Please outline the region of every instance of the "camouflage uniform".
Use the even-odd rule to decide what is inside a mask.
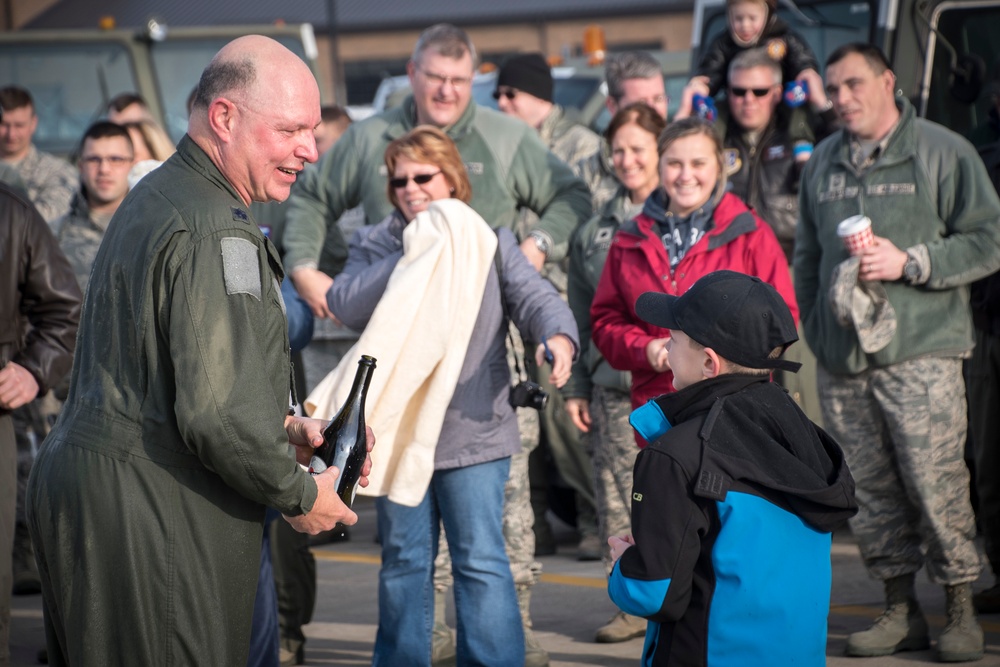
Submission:
[[[67,162],[50,154],[39,151],[32,144],[27,155],[19,162],[13,165],[17,170],[27,190],[29,198],[55,233],[59,231],[55,222],[69,210],[72,198],[79,188],[79,175],[74,167]]]
[[[856,495],[861,510],[850,523],[868,569],[882,581],[917,571],[926,563],[930,580],[947,586],[976,580],[982,567],[975,545],[975,523],[969,495],[970,475],[963,458],[966,433],[966,404],[961,358],[924,357],[881,368],[873,368],[851,376],[831,376],[822,366],[818,369],[819,389],[826,427],[842,446],[853,476],[858,480]]]
[[[542,413],[532,410],[517,410],[522,441],[532,451],[543,436],[560,474],[575,491],[578,511],[578,526],[583,534],[594,534],[597,529],[592,467],[580,434],[567,415],[563,398],[559,391],[547,384],[547,375],[540,374],[533,361],[534,345],[530,345],[524,366],[530,378],[541,385],[549,395],[548,404]],[[539,138],[553,154],[568,165],[572,165],[599,151],[603,142],[600,137],[568,116],[560,106],[555,105],[538,129]],[[567,256],[557,262],[546,262],[540,273],[566,298],[568,260]],[[525,238],[539,219],[532,211],[522,208],[517,222],[516,231],[519,239]],[[531,539],[531,553],[524,557],[523,562],[533,561],[534,543]],[[508,496],[520,497],[522,489],[508,489]],[[512,474],[508,487],[517,480]],[[506,531],[511,519],[505,516]],[[530,503],[530,494],[526,488],[525,492]],[[524,484],[530,483],[525,475]],[[535,441],[528,445],[531,436]]]
[[[588,400],[592,424],[585,438],[592,459],[599,539],[603,546],[611,535],[631,534],[631,518],[632,471],[638,451],[628,419],[631,412],[630,373],[612,369],[591,340],[590,307],[614,234],[621,225],[641,210],[641,206],[631,204],[627,191],[616,183],[616,189],[597,215],[580,228],[571,240],[568,297],[580,332],[581,352],[570,379],[562,389],[562,395],[568,398],[584,398]],[[602,549],[602,557],[607,573],[611,571],[610,551]]]
[[[590,431],[585,437],[592,457],[595,479],[595,498],[598,510],[599,536],[603,545],[611,535],[631,535],[631,504],[633,469],[639,449],[636,444],[629,421],[632,408],[629,393],[596,385],[593,389],[590,405],[591,422]],[[613,568],[609,550],[604,550],[602,560],[608,576]]]
[[[82,293],[86,292],[91,269],[111,218],[110,214],[92,214],[84,194],[78,191],[72,201],[69,212],[58,220],[55,225],[58,229],[57,236],[60,246],[70,262]]]
[[[592,195],[593,213],[599,213],[607,202],[612,199],[619,187],[619,183],[613,172],[609,148],[606,142],[602,142],[600,149],[590,155],[570,164],[574,173],[586,183]]]

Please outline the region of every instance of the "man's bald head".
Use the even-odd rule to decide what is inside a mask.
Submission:
[[[263,36],[255,35],[235,39],[219,51],[204,71],[197,87],[187,133],[208,155],[245,201],[284,200],[292,183],[305,164],[318,159],[313,131],[320,121],[320,98],[317,83],[307,65],[295,54],[274,40]]]
[[[207,109],[213,100],[221,96],[243,99],[259,95],[256,87],[263,76],[277,69],[284,69],[287,75],[304,73],[312,78],[307,66],[298,56],[273,39],[258,35],[250,35],[233,40],[219,51],[203,72],[194,94],[193,109]]]

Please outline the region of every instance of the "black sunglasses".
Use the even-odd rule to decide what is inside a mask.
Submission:
[[[431,174],[421,174],[413,176],[412,179],[416,185],[424,185],[428,183],[436,176],[442,173],[440,170]],[[402,189],[406,187],[411,177],[403,177],[399,178],[393,178],[389,180],[390,186],[394,189]]]
[[[517,90],[513,89],[506,89],[502,90],[498,89],[492,93],[492,97],[496,100],[499,100],[501,96],[505,97],[509,100],[513,100],[517,94]]]
[[[728,89],[735,97],[745,97],[748,92],[752,92],[753,95],[758,98],[763,97],[769,93],[773,88],[753,88],[731,87]]]

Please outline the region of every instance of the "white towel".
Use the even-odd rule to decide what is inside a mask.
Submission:
[[[403,235],[404,254],[391,275],[385,291],[357,343],[304,401],[306,413],[318,418],[332,418],[346,399],[361,353],[378,359],[366,400],[367,420],[376,437],[368,488],[358,490],[363,495],[388,495],[391,501],[414,507],[424,498],[433,472],[437,441],[462,368],[497,247],[497,235],[479,215],[460,200],[438,200],[406,226]]]

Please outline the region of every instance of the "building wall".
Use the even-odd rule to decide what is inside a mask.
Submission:
[[[57,0],[0,0],[0,30],[8,30],[17,29],[59,1]]]
[[[631,48],[671,51],[682,51],[690,48],[692,21],[690,12],[609,18],[595,21],[576,20],[472,26],[465,27],[477,49],[486,59],[513,52],[540,51],[549,56],[571,57],[581,54],[585,29],[594,23],[604,30],[606,46],[610,51]],[[371,62],[373,71],[384,69],[386,74],[401,74],[403,64],[410,55],[422,29],[387,32],[351,33],[339,35],[341,59],[356,79],[358,69]],[[321,33],[317,35],[323,90],[335,91],[332,54],[329,35]],[[369,99],[360,99],[353,93],[349,95],[351,104],[368,103]],[[369,72],[369,78],[377,76]]]

